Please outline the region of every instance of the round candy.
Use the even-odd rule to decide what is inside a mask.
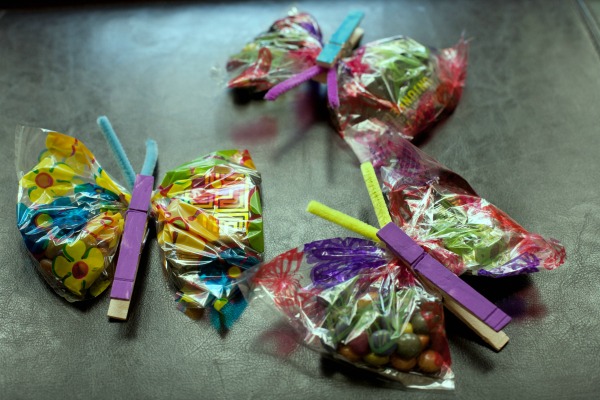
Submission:
[[[428,346],[430,341],[430,337],[427,335],[422,335],[420,334],[416,336],[418,336],[421,343],[421,351],[423,351]]]
[[[437,352],[433,350],[427,350],[420,355],[418,361],[419,368],[426,373],[432,373],[430,374],[436,373],[440,371],[443,364],[443,360],[441,355]]]
[[[418,356],[421,351],[421,341],[417,335],[413,333],[406,333],[401,335],[397,342],[398,348],[397,346],[396,352],[401,358],[405,359],[409,359]]]
[[[384,329],[374,331],[369,338],[369,342],[372,352],[378,355],[383,355],[387,356],[393,353],[397,346],[397,345],[391,338],[391,332]]]
[[[358,362],[361,358],[361,356],[355,353],[350,347],[351,346],[346,346],[342,345],[338,350],[338,353],[349,361],[354,362]]]
[[[415,367],[417,363],[417,359],[416,358],[412,358],[407,360],[405,360],[400,357],[396,355],[392,355],[390,359],[390,362],[393,368],[400,371],[404,372],[408,372],[409,371]]]
[[[87,246],[89,248],[98,246],[98,243],[96,239],[90,234],[83,236],[83,238],[81,239]]]
[[[334,340],[336,343],[342,340],[347,336],[351,329],[352,328],[350,324],[349,324],[345,321],[342,320],[337,322],[334,332]]]
[[[62,246],[56,246],[52,240],[50,240],[44,252],[45,256],[50,259],[54,258],[61,252]]]
[[[364,356],[370,352],[370,347],[368,333],[364,332],[357,337],[351,341],[347,344],[352,350],[355,353],[361,356]]]
[[[412,333],[414,332],[413,325],[411,323],[407,323],[402,333]]]
[[[43,271],[48,274],[52,274],[52,261],[48,259],[43,259],[40,261],[40,265]]]
[[[373,353],[371,353],[364,357],[364,361],[368,363],[369,364],[376,366],[381,366],[386,364],[389,362],[390,358],[389,356],[383,356],[377,355]]]
[[[421,334],[428,334],[429,332],[429,328],[427,324],[427,322],[419,310],[417,310],[411,319],[411,323],[413,328],[414,333]]]

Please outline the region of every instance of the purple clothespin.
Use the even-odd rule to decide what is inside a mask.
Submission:
[[[393,223],[389,223],[379,230],[377,235],[396,256],[404,260],[412,266],[414,270],[426,278],[434,285],[464,307],[476,317],[497,332],[503,328],[511,321],[510,317],[424,251],[422,247],[415,242],[398,227]]]
[[[136,178],[130,203],[126,216],[124,232],[121,242],[116,270],[111,292],[111,299],[108,312],[108,317],[122,320],[126,320],[135,282],[140,257],[143,247],[143,242],[147,224],[148,212],[154,181],[153,176],[143,175],[137,175]]]

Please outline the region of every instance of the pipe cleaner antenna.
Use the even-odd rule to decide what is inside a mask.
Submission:
[[[346,214],[313,200],[309,202],[307,209],[308,212],[334,223],[345,228],[377,242],[381,242],[377,235],[378,229]]]
[[[380,187],[377,178],[374,168],[371,162],[366,162],[361,164],[361,170],[365,184],[375,211],[380,227],[383,227],[392,221]]]
[[[141,171],[141,175],[147,175],[151,176],[153,173],[156,166],[157,161],[158,157],[158,149],[156,141],[150,139],[145,142],[146,148],[146,153],[143,166]]]
[[[133,188],[135,182],[136,176],[135,172],[111,124],[106,116],[101,116],[97,119],[97,123],[100,128],[112,151],[126,180],[129,187]]]

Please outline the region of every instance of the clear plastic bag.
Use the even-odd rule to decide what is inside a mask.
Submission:
[[[262,224],[262,212],[259,186],[261,180],[248,151],[229,150],[216,152],[180,166],[168,172],[153,196],[152,205],[157,222],[157,239],[164,253],[166,271],[177,290],[179,307],[184,311],[212,306],[219,313],[214,316],[228,327],[244,307],[239,301],[237,286],[245,270],[261,261],[264,244]]]
[[[264,91],[315,64],[316,59],[322,48],[320,28],[316,22],[309,14],[300,13],[293,9],[287,17],[278,20],[265,32],[258,36],[238,53],[229,58],[226,68],[230,77],[228,88],[245,88],[260,91]]]
[[[401,264],[372,241],[354,238],[336,238],[309,243],[280,255],[253,271],[247,282],[249,296],[265,299],[274,305],[300,334],[304,344],[315,350],[374,372],[412,388],[453,389],[454,385],[447,339],[445,334],[443,309],[440,297],[429,292],[419,283],[411,269]]]
[[[466,77],[468,50],[468,43],[462,38],[456,46],[438,51],[421,44],[410,38],[400,36],[380,40],[367,44],[357,50],[349,57],[342,60],[338,66],[338,87],[340,107],[332,110],[336,124],[341,135],[355,147],[361,145],[363,132],[367,132],[371,135],[393,132],[409,140],[427,129],[444,115],[455,108],[461,96]]]
[[[131,195],[107,174],[84,144],[76,139],[60,133],[36,128],[18,127],[16,138],[16,154],[19,183],[17,203],[17,226],[38,270],[52,288],[60,295],[69,301],[76,301],[98,296],[110,285],[114,271],[114,258],[123,230],[125,214]]]
[[[404,139],[393,135],[372,135],[368,149],[374,163],[379,167],[383,190],[388,200],[393,221],[435,258],[457,275],[465,273],[495,277],[501,277],[555,269],[564,262],[566,255],[564,247],[556,240],[544,238],[538,234],[530,233],[501,210],[477,195],[465,179],[448,169]]]

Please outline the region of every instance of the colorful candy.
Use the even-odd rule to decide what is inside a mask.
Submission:
[[[33,166],[21,165],[17,213],[17,225],[26,246],[32,255],[40,272],[55,291],[69,301],[75,301],[97,296],[107,288],[112,278],[112,264],[123,229],[124,215],[128,205],[129,193],[106,174],[86,146],[76,139],[56,132],[31,128],[20,128],[17,151],[22,162],[32,162]],[[30,147],[25,147],[22,143],[28,143]]]
[[[371,152],[370,157],[378,163],[383,188],[388,198],[390,212],[395,223],[422,246],[432,256],[457,275],[464,273],[495,277],[508,276],[555,269],[565,261],[565,249],[557,240],[545,238],[527,231],[505,213],[477,195],[465,180],[424,153],[405,139],[388,135],[371,142],[369,146]]]
[[[182,309],[212,306],[213,324],[227,328],[239,317],[246,303],[238,294],[237,284],[246,269],[258,263],[262,259],[263,243],[261,205],[259,189],[260,178],[247,151],[228,150],[213,153],[168,172],[153,197],[152,207],[158,222],[158,241],[164,251],[168,270],[179,292],[179,305]],[[39,270],[51,286],[69,302],[97,296],[109,286],[112,279],[114,258],[123,232],[125,216],[131,195],[103,170],[91,152],[77,139],[55,132],[38,129],[22,128],[17,137],[19,160],[32,163],[21,167],[17,213],[18,228]]]
[[[267,90],[276,84],[315,64],[316,59],[322,48],[321,35],[320,29],[315,20],[308,14],[292,10],[287,17],[278,20],[265,32],[261,34],[243,48],[241,52],[230,57],[227,63],[227,70],[231,78],[228,83],[229,88],[248,88],[260,91]]]
[[[393,260],[387,252],[369,240],[350,238],[338,238],[309,243],[300,248],[291,250],[262,265],[250,275],[249,288],[251,295],[270,299],[305,339],[306,344],[320,351],[334,355],[360,367],[369,369],[411,387],[452,387],[452,375],[447,341],[444,332],[442,306],[439,299],[421,286],[409,268]],[[426,335],[413,333],[414,329],[430,332]],[[430,349],[440,357],[433,357],[433,352],[423,356]]]
[[[167,270],[172,281],[178,292],[178,304],[183,311],[211,306],[218,312],[213,319],[228,328],[240,314],[232,308],[240,306],[237,285],[242,276],[243,271],[256,264],[262,259],[263,244],[261,203],[259,189],[260,177],[247,151],[230,150],[216,152],[182,165],[166,174],[152,199],[153,211],[157,219],[157,239],[165,254]]]
[[[365,45],[357,50],[349,57],[342,60],[338,67],[338,79],[340,107],[334,110],[335,123],[340,133],[351,145],[361,159],[365,154],[363,142],[371,137],[386,135],[397,135],[410,140],[428,128],[445,114],[453,110],[460,99],[466,76],[468,45],[462,38],[455,47],[436,51],[409,38],[400,36],[379,40]]]

